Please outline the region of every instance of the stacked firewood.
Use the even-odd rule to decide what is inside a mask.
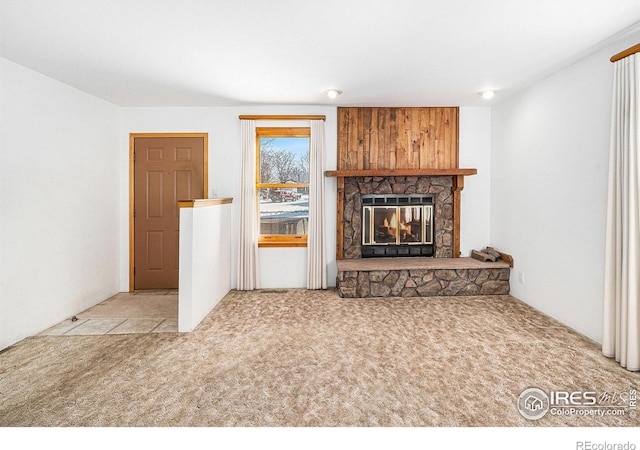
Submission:
[[[509,255],[505,253],[497,251],[494,247],[486,247],[482,250],[472,250],[471,255],[472,258],[480,261],[487,262],[505,261],[513,268],[513,258]]]

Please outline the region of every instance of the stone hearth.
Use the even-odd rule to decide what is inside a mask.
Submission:
[[[338,276],[337,285],[340,296],[348,298],[375,297],[417,297],[440,296],[499,295],[508,294],[510,290],[509,280],[510,272],[509,264],[503,261],[493,262],[483,262],[468,258],[380,258],[376,259],[355,259],[338,261]]]

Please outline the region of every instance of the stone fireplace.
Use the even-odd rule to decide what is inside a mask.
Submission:
[[[452,176],[390,176],[388,177],[349,177],[344,180],[343,247],[343,259],[365,258],[370,257],[434,256],[438,258],[453,258],[453,215]],[[388,211],[388,218],[379,213],[379,218],[392,220],[393,210],[397,210],[397,214],[412,214],[416,216],[414,221],[418,219],[418,207],[420,211],[420,242],[415,242],[418,231],[415,227],[411,238],[403,237],[398,229],[398,224],[394,227],[396,234],[391,243],[392,238],[375,240],[375,231],[371,227],[378,228],[383,224],[377,223],[374,216],[362,217],[363,213],[372,215],[376,206],[382,209],[381,213]]]
[[[477,174],[477,169],[460,168],[458,154],[458,108],[454,107],[338,107],[338,148],[337,169],[328,171],[324,175],[337,179],[336,258],[338,268],[337,287],[340,295],[347,298],[358,297],[466,295],[506,294],[509,290],[509,265],[503,261],[483,262],[467,257],[461,257],[460,247],[461,196],[465,177]]]

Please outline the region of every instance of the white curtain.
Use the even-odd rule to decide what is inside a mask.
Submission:
[[[613,102],[612,106],[606,241],[603,340],[602,351],[604,355],[614,358],[625,368],[635,371],[640,370],[640,194],[639,186],[640,182],[639,142],[640,128],[640,56],[635,54],[614,62]]]
[[[327,289],[327,283],[325,249],[324,208],[325,134],[323,120],[311,120],[310,160],[309,177],[309,205],[308,252],[308,266],[307,289]]]
[[[251,290],[260,288],[259,277],[258,234],[258,218],[255,179],[256,181],[256,129],[254,120],[241,120],[241,150],[242,154],[240,208],[240,235],[238,265],[238,290]]]

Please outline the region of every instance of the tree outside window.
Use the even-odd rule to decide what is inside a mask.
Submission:
[[[309,184],[309,155],[310,129],[306,127],[262,127],[256,129],[257,142],[256,146],[257,161],[256,188],[258,193],[259,229],[259,245],[283,247],[294,246],[306,246],[307,240],[309,210],[308,206]]]

